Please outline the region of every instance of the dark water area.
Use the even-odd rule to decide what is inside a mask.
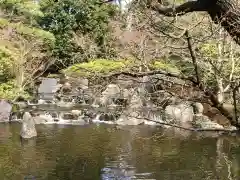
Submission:
[[[159,128],[146,126],[124,127],[120,127],[105,125],[68,126],[64,125],[37,125],[38,137],[28,141],[21,141],[19,137],[20,124],[13,123],[11,124],[0,124],[0,180],[23,180],[27,179],[42,180],[126,180],[134,179],[159,180],[217,180],[240,179],[240,138],[236,136],[207,136],[203,133],[186,133],[181,135],[177,132],[172,130],[163,130]]]

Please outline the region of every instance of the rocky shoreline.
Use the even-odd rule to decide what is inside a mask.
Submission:
[[[23,112],[30,112],[35,124],[65,124],[82,125],[92,123],[104,123],[120,125],[158,125],[166,128],[173,127],[194,131],[215,131],[235,131],[238,129],[231,125],[230,122],[215,109],[205,102],[201,92],[193,91],[187,95],[187,86],[185,82],[176,78],[169,79],[169,77],[157,74],[152,76],[145,76],[141,78],[132,78],[120,76],[106,83],[106,80],[96,84],[85,78],[72,78],[68,77],[60,78],[41,78],[41,83],[38,88],[36,98],[30,101],[18,100],[15,104],[18,110],[12,111],[12,106],[7,101],[1,100],[1,122],[16,121],[22,122]],[[185,88],[180,92],[177,87]],[[186,97],[184,100],[179,94]],[[202,103],[198,102],[197,100],[202,101]],[[174,93],[170,89],[174,89]]]

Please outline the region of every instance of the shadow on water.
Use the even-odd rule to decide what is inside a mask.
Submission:
[[[38,137],[27,141],[19,138],[20,125],[16,123],[11,124],[0,124],[0,179],[9,179],[13,180],[30,179],[65,180],[100,180],[98,179],[107,180],[119,179],[123,180],[136,179],[148,179],[181,180],[191,179],[194,180],[211,179],[218,180],[237,179],[240,175],[240,149],[239,144],[240,138],[235,136],[208,136],[198,133],[184,134],[171,130],[164,130],[154,127],[141,126],[129,127],[120,127],[105,125],[70,126],[64,125],[37,125]]]

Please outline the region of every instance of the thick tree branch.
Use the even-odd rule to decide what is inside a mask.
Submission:
[[[166,16],[170,16],[183,15],[190,12],[199,11],[205,11],[209,14],[211,18],[215,23],[219,23],[231,36],[239,45],[240,43],[240,9],[238,4],[238,0],[199,0],[195,1],[192,1],[184,3],[174,8],[170,8],[164,7],[160,4],[158,3],[154,3],[150,2],[148,6],[149,6],[149,8],[157,12]]]
[[[166,16],[170,16],[170,17],[178,15],[183,15],[190,12],[199,11],[203,11],[207,10],[198,2],[200,1],[188,1],[190,2],[183,3],[183,4],[178,6],[175,8],[170,7],[172,8],[161,7],[163,6],[159,4],[155,4],[149,3],[149,7],[153,10],[157,12]]]

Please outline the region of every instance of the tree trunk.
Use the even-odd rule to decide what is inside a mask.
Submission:
[[[240,9],[239,5],[238,0],[204,0],[190,1],[182,4],[174,8],[167,8],[158,3],[154,3],[150,0],[151,2],[149,4],[150,8],[164,15],[169,16],[183,15],[190,12],[199,11],[203,11],[207,12],[215,23],[220,23],[223,28],[229,33],[236,42],[240,45]]]

